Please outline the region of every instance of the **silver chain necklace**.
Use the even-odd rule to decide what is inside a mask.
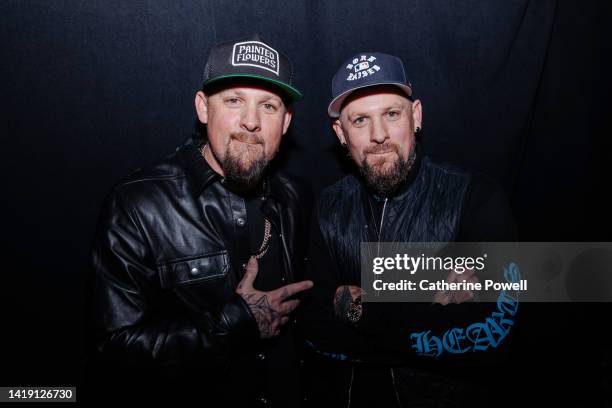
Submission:
[[[253,257],[259,260],[260,259],[264,256],[268,249],[271,236],[271,224],[269,220],[265,218],[264,219],[264,237],[261,245],[257,252],[253,255]]]

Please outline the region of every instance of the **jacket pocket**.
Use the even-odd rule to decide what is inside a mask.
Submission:
[[[229,267],[227,251],[221,251],[190,258],[186,258],[157,266],[160,274],[161,288],[167,288],[188,285],[210,281],[225,277],[229,271]]]

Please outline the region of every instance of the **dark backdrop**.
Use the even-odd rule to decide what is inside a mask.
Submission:
[[[118,178],[174,150],[194,129],[193,95],[200,85],[207,52],[213,43],[259,31],[267,41],[287,53],[295,65],[297,85],[306,97],[297,106],[291,133],[285,138],[278,166],[308,182],[315,192],[340,178],[347,169],[325,115],[332,74],[344,60],[357,51],[381,51],[401,56],[424,110],[423,149],[432,156],[499,179],[509,196],[524,240],[579,241],[610,241],[609,181],[610,33],[603,31],[610,15],[601,2],[556,0],[518,1],[280,1],[101,1],[3,0],[0,4],[2,103],[2,276],[1,385],[57,385],[78,383],[82,327],[88,298],[87,283],[89,248],[101,200]],[[571,384],[576,391],[587,385],[604,390],[610,349],[605,340],[602,306],[560,305],[556,308],[536,309],[531,326],[526,325],[521,353],[527,373],[546,364],[545,376],[562,367],[568,374],[576,361],[587,361],[588,382]],[[541,333],[547,334],[547,360],[541,360]]]

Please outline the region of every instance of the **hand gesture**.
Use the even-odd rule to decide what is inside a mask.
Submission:
[[[257,322],[259,329],[261,338],[267,339],[277,336],[280,332],[280,328],[289,321],[289,316],[292,311],[296,309],[299,304],[299,300],[295,299],[291,300],[286,300],[295,294],[311,288],[314,285],[312,281],[303,281],[286,285],[272,291],[267,292],[256,290],[253,285],[258,273],[258,261],[252,256],[247,264],[245,274],[238,286],[236,292],[243,297],[249,306]]]

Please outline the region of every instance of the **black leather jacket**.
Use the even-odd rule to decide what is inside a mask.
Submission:
[[[156,385],[143,378],[170,378],[176,384],[187,378],[211,399],[212,390],[221,401],[238,395],[245,401],[265,389],[265,379],[254,375],[240,386],[240,392],[223,396],[219,394],[246,373],[256,373],[258,362],[266,358],[261,353],[258,327],[248,305],[235,291],[250,253],[245,203],[244,199],[227,188],[220,176],[205,163],[198,149],[203,141],[197,138],[190,139],[172,154],[154,166],[138,170],[115,187],[107,198],[102,210],[94,243],[93,262],[95,273],[95,287],[94,291],[97,358],[101,359],[112,372],[111,376],[119,375],[124,367],[143,376],[139,382],[150,391]],[[295,185],[279,175],[268,177],[265,183],[263,212],[280,234],[284,279],[287,283],[294,281],[298,256],[298,224],[303,218]]]

